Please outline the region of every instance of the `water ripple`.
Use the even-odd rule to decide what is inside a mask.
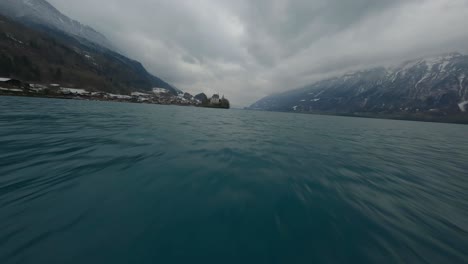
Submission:
[[[458,125],[274,113],[130,104],[0,97],[0,263],[333,263],[464,263],[468,258],[468,162],[468,127]]]

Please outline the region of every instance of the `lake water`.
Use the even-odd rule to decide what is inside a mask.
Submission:
[[[444,124],[232,110],[221,110],[168,106],[10,97],[0,97],[0,263],[320,263],[463,263],[468,261],[468,126]]]

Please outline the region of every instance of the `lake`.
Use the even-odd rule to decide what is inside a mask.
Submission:
[[[0,263],[320,263],[462,263],[468,260],[468,126],[461,125],[235,110],[224,110],[169,106],[12,97],[0,97]]]

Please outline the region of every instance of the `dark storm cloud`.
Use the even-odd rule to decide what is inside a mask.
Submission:
[[[125,54],[141,61],[152,72],[181,88],[190,92],[204,91],[208,93],[220,91],[232,99],[235,104],[246,105],[265,95],[298,87],[319,79],[356,69],[390,63],[436,53],[455,51],[467,52],[468,32],[465,27],[468,10],[468,0],[258,0],[254,1],[242,0],[237,1],[225,0],[83,0],[79,1],[59,0],[49,1],[66,14],[101,31]]]

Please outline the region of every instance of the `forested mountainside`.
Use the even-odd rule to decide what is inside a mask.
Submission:
[[[0,76],[16,78],[30,83],[59,83],[69,86],[111,92],[127,93],[131,91],[144,90],[150,90],[155,87],[164,88],[176,94],[177,89],[160,79],[148,73],[140,63],[108,49],[90,42],[86,43],[58,30],[44,26],[38,25],[34,29],[14,21],[8,18],[0,16]]]

